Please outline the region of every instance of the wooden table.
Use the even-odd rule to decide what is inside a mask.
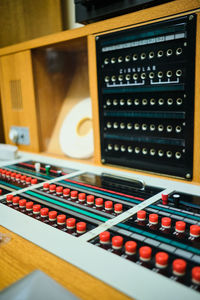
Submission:
[[[20,236],[12,232],[1,226],[0,227],[0,232],[12,237],[10,241],[0,246],[0,289],[6,288],[11,284],[27,275],[34,270],[38,269],[44,272],[64,287],[77,296],[82,299],[131,299],[123,294],[74,266],[59,258],[36,245],[26,240]]]

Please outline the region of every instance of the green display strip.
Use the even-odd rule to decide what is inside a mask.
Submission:
[[[112,88],[103,88],[102,91],[103,94],[114,94],[123,93],[121,94],[128,93],[133,93],[142,92],[140,93],[149,92],[157,92],[178,91],[182,91],[185,89],[184,84],[179,84],[175,85],[165,85],[145,86],[137,87],[139,86],[127,87],[129,86],[117,88],[113,86]]]
[[[172,145],[185,147],[185,140],[181,139],[177,139],[173,138],[169,139],[170,138],[151,137],[144,136],[140,135],[141,136],[134,135],[136,136],[130,135],[123,135],[117,134],[119,135],[105,133],[104,136],[104,138],[109,139],[115,139],[125,141],[143,143],[151,143],[165,145]]]
[[[0,184],[5,185],[3,186],[7,186],[13,189],[18,190],[22,189],[22,188],[8,183],[0,180]]]
[[[104,111],[104,116],[107,117],[126,117],[130,118],[132,117],[145,118],[164,119],[185,119],[185,112],[168,112],[152,111],[154,112],[148,111],[112,111],[108,110],[110,111]]]
[[[43,200],[57,205],[68,209],[90,217],[94,219],[96,219],[103,222],[105,222],[109,219],[106,218],[95,214],[81,209],[64,203],[47,197],[36,193],[31,191],[27,191],[26,194],[30,195]]]
[[[200,255],[200,250],[190,246],[188,246],[182,243],[175,241],[172,240],[155,234],[150,233],[146,231],[133,227],[121,223],[121,224],[116,225],[119,227],[135,233],[137,233],[146,237],[154,239],[160,242],[172,245],[176,247],[176,248],[180,248],[186,250],[195,254]]]
[[[174,25],[169,27],[167,26],[161,29],[156,29],[148,31],[142,32],[137,32],[135,31],[139,29],[134,30],[134,34],[129,34],[128,37],[125,33],[122,37],[114,38],[109,37],[109,39],[104,41],[101,41],[101,47],[113,45],[121,43],[125,43],[133,41],[140,39],[146,39],[151,37],[154,38],[158,36],[165,35],[170,33],[173,34],[179,32],[184,32],[186,27],[184,23],[183,25],[182,23],[175,26]]]
[[[15,166],[7,166],[7,168],[12,169],[18,172],[20,172],[18,171],[24,172],[28,174],[33,175],[37,177],[40,177],[46,179],[50,179],[48,180],[55,178],[50,176],[44,175],[39,173],[37,174],[34,172],[32,172],[29,170]]]

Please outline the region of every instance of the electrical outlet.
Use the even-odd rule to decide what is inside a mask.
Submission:
[[[9,137],[13,143],[20,145],[30,145],[30,144],[29,128],[28,127],[12,126],[11,126],[9,134]]]

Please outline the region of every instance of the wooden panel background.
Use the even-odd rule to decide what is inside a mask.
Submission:
[[[0,16],[1,14],[0,23],[0,47],[4,47],[8,45],[14,44],[31,39],[56,32],[61,31],[62,29],[61,9],[60,0],[6,0],[2,0],[0,3]]]
[[[35,99],[33,83],[32,68],[31,56],[30,51],[26,51],[10,55],[0,58],[0,76],[1,82],[2,104],[3,116],[4,120],[5,134],[6,143],[11,143],[9,136],[9,131],[11,126],[24,126],[29,128],[30,134],[30,145],[20,145],[19,148],[21,150],[34,151],[39,151],[39,143],[37,121],[37,114],[35,104]],[[21,95],[22,107],[18,109],[13,107],[13,101],[11,91],[11,81],[17,81],[21,86]]]

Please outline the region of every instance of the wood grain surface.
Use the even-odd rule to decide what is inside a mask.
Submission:
[[[108,299],[125,300],[130,298],[118,291],[114,289],[97,279],[50,253],[1,226],[0,227],[0,232],[12,238],[8,243],[1,245],[0,243],[0,290],[7,287],[13,283],[27,275],[31,272],[37,269],[41,270],[64,287],[81,299]]]

